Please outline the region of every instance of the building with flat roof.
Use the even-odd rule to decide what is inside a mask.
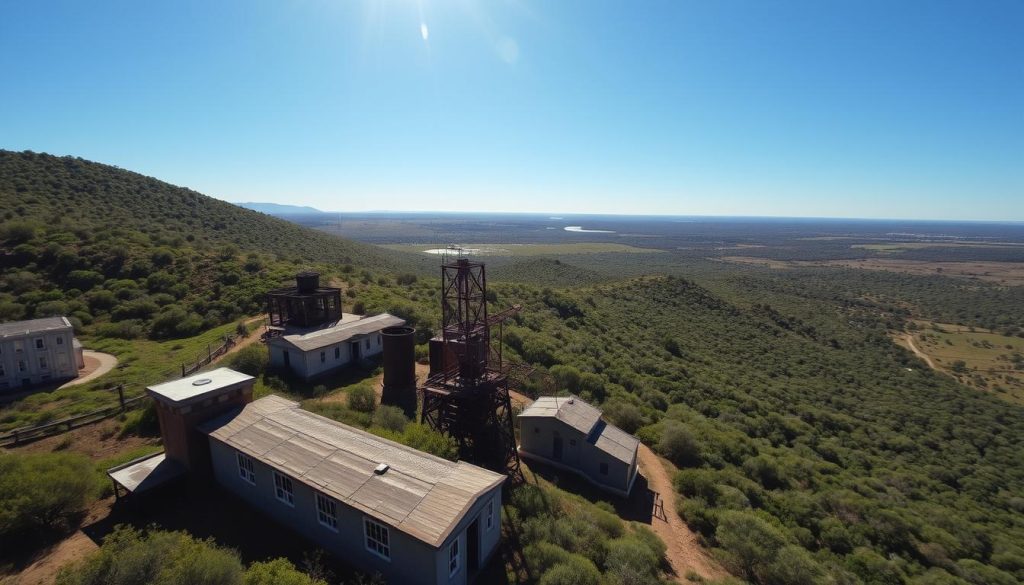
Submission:
[[[545,396],[537,399],[518,416],[520,431],[519,454],[523,457],[540,461],[556,467],[574,472],[600,488],[619,495],[628,496],[637,475],[637,457],[640,440],[620,429],[602,420],[600,410],[574,396],[561,397]]]
[[[48,317],[22,321],[0,323],[0,394],[18,392],[34,385],[45,384],[75,378],[80,368],[84,367],[81,345],[75,340],[73,327],[66,317]]]

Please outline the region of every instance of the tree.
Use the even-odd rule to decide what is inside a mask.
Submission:
[[[0,455],[0,542],[10,547],[22,539],[35,539],[47,532],[66,528],[97,493],[98,487],[93,467],[87,457],[73,453],[44,453],[40,454],[12,454]]]
[[[690,430],[681,423],[674,421],[667,422],[657,445],[658,452],[680,467],[690,467],[699,465],[701,462],[700,447]]]
[[[300,571],[289,561],[283,558],[279,558],[270,561],[253,563],[246,571],[244,578],[244,585],[326,585],[326,581],[315,579]]]

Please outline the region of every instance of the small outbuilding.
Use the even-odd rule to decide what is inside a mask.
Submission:
[[[20,392],[34,385],[44,385],[75,378],[84,364],[81,355],[81,346],[75,338],[73,326],[66,317],[47,317],[22,321],[0,323],[0,394]]]
[[[519,415],[520,438],[519,455],[576,473],[600,488],[627,498],[637,475],[637,458],[640,441],[630,434],[602,420],[600,410],[574,396],[560,397],[547,396],[539,398]]]
[[[383,329],[405,325],[404,319],[385,313],[368,317],[344,313],[339,321],[309,329],[288,328],[280,335],[270,338],[267,343],[272,367],[286,370],[303,379],[308,380],[327,374],[349,364],[377,357],[383,350]]]

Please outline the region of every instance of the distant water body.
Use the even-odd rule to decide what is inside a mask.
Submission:
[[[564,228],[565,231],[579,233],[616,233],[615,231],[609,230],[589,229],[585,229],[581,226],[568,226]]]

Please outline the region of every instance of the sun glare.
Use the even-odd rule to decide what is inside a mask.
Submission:
[[[422,37],[424,41],[428,41],[429,37],[429,30],[426,24],[425,23],[421,23],[420,28],[420,32]]]

